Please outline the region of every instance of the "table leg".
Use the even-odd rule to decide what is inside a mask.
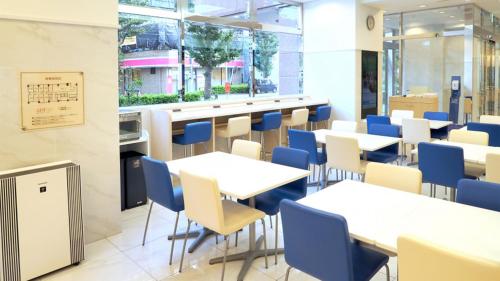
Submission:
[[[264,237],[262,235],[256,240],[255,222],[249,225],[249,251],[244,252],[226,256],[226,262],[245,260],[237,278],[238,281],[242,281],[250,268],[254,260],[258,258],[262,257],[266,254],[265,250],[261,250],[261,247],[264,241]],[[223,262],[223,257],[218,257],[210,260],[208,264],[215,264]],[[249,199],[249,206],[255,209],[255,198],[253,197]],[[267,251],[267,255],[274,255],[274,249]],[[280,248],[282,249],[278,249],[278,254],[284,254],[284,249]]]

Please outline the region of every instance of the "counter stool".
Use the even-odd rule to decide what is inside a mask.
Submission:
[[[227,126],[216,127],[215,134],[219,137],[227,139],[227,145],[228,153],[232,152],[231,151],[231,138],[250,134],[251,127],[251,118],[248,116],[237,117],[229,118],[228,121]]]
[[[311,131],[317,129],[317,125],[321,122],[328,121],[330,118],[332,107],[327,105],[323,105],[325,106],[321,106],[317,107],[316,112],[315,114],[311,114],[309,115],[308,120],[310,122],[311,126]],[[315,128],[313,128],[313,125],[315,125]]]
[[[286,117],[282,119],[282,125],[285,126],[287,134],[290,129],[292,129],[298,126],[304,126],[304,130],[306,126],[308,121],[309,114],[309,110],[306,108],[303,109],[296,109],[292,111],[292,115]]]
[[[281,112],[269,112],[262,115],[262,121],[259,123],[252,124],[251,129],[254,131],[256,131],[260,132],[260,142],[262,146],[262,159],[265,160],[265,155],[266,155],[264,143],[264,132],[278,129],[279,130],[281,126],[282,120],[282,116]]]
[[[187,149],[190,145],[190,155],[193,155],[193,145],[195,144],[208,142],[211,138],[212,132],[212,123],[209,121],[203,121],[201,122],[197,122],[186,124],[184,128],[184,134],[180,135],[174,135],[172,140],[174,144],[184,145],[184,157],[188,157]],[[205,151],[208,152],[206,145],[205,146]]]

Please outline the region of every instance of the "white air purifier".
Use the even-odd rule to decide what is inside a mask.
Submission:
[[[70,265],[77,264],[84,259],[84,244],[82,214],[80,170],[79,166],[69,161],[65,161],[0,172],[0,281],[20,281],[29,280]]]

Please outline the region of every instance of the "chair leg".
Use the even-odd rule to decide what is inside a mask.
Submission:
[[[216,245],[218,245],[218,236],[215,232],[214,237],[215,235]]]
[[[390,281],[390,272],[389,268],[387,264],[383,265],[385,266],[386,272],[386,281]]]
[[[239,233],[238,235],[239,231],[236,231],[235,238],[235,247],[239,246],[238,245],[238,239]]]
[[[145,244],[145,241],[147,233],[149,222],[152,209],[154,203],[152,200],[151,203],[148,214],[146,223],[144,232],[143,237],[142,246],[146,245]]]
[[[170,254],[169,265],[172,265],[172,261],[174,246],[177,228],[178,224],[179,216],[179,212],[177,212],[176,219],[175,223],[174,230],[172,238],[171,249]]]
[[[179,272],[182,272],[182,268],[183,262],[185,251],[186,246],[189,233],[190,229],[190,228],[192,221],[188,219],[188,223],[187,230],[185,234],[185,238],[184,239],[182,251],[180,264],[179,268]]]
[[[184,149],[184,158],[188,157],[187,156],[187,147],[185,144]]]
[[[288,281],[289,277],[289,274],[292,268],[290,265],[287,269],[285,279],[285,281]]]
[[[275,265],[277,265],[277,257],[278,241],[278,230],[279,216],[280,215],[276,214],[275,225]]]
[[[270,227],[272,230],[273,227],[272,218],[273,217],[269,216]]]
[[[318,174],[317,185],[317,191],[319,191],[321,186],[321,176],[322,172],[320,171],[322,171],[321,166],[318,166],[318,170],[319,170]],[[325,176],[324,174],[323,177]]]
[[[268,269],[268,263],[267,248],[267,244],[266,229],[265,220],[263,217],[261,220],[263,226],[264,248],[265,264],[265,268]]]
[[[231,138],[229,138],[231,137],[227,138],[227,145],[228,153],[231,153]]]
[[[313,170],[312,173],[311,178],[312,176],[312,181],[315,181],[316,178],[315,173],[315,169],[316,165],[312,165]]]
[[[229,245],[229,236],[225,236],[225,242],[226,240],[225,247],[223,261],[222,270],[221,281],[225,280],[224,279],[225,269],[227,254],[228,249]]]

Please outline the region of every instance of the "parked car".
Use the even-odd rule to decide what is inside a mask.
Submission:
[[[276,93],[277,91],[277,85],[273,84],[271,80],[267,79],[257,79],[256,82],[256,90],[257,94],[264,93],[270,93],[268,92]]]

